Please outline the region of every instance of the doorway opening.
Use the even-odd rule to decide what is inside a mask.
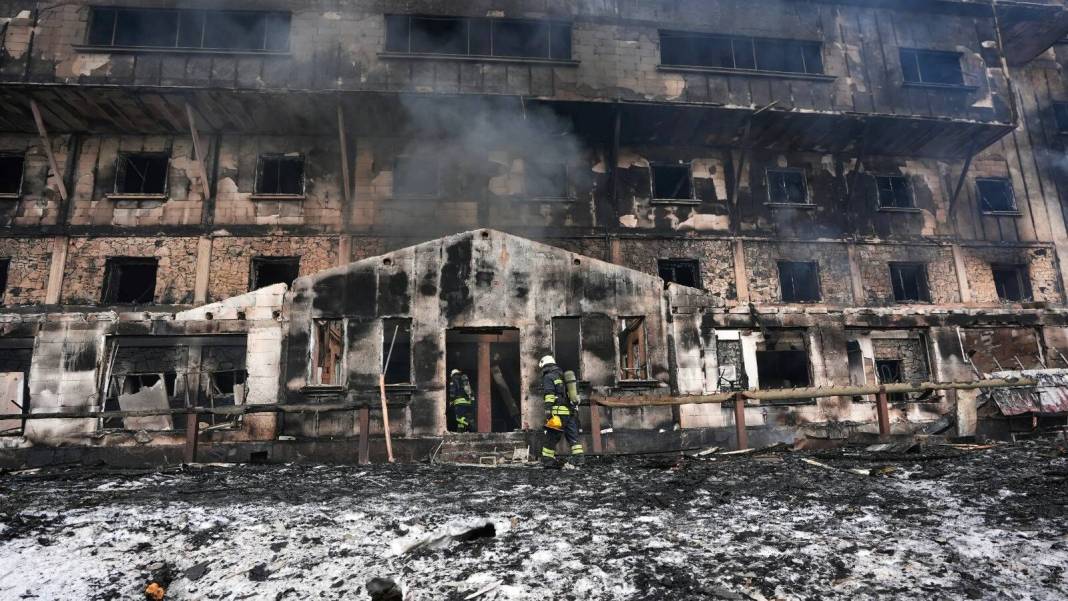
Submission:
[[[511,432],[521,428],[519,330],[514,328],[458,328],[446,330],[446,380],[453,369],[459,369],[469,378],[475,402],[476,432]],[[455,416],[448,401],[446,406],[448,431],[456,431]]]

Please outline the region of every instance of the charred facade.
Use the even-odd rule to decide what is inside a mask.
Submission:
[[[586,390],[625,395],[686,396],[729,390],[975,379],[992,372],[1068,367],[1068,314],[1065,310],[1068,96],[1068,11],[1060,1],[850,0],[348,2],[71,2],[47,7],[25,0],[0,0],[0,393],[0,414],[226,404],[315,404],[376,398],[379,372],[392,346],[400,363],[387,367],[395,436],[432,441],[451,429],[444,390],[447,367],[463,366],[484,396],[481,432],[535,431],[540,427],[536,361],[546,351],[570,358]],[[868,397],[831,397],[751,406],[748,424],[769,441],[872,430],[876,408]],[[182,440],[184,422],[86,419],[0,421],[8,445],[119,445]],[[677,443],[728,437],[734,418],[728,407],[684,404],[674,409],[608,410],[600,419],[624,447],[662,430]],[[361,427],[354,412],[317,415],[259,415],[198,425],[212,443],[347,439]],[[956,398],[901,394],[890,407],[895,430],[910,431],[951,414],[961,435],[979,431],[974,393]]]

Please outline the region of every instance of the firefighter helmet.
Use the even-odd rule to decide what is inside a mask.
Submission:
[[[545,355],[540,359],[539,364],[539,368],[543,368],[548,365],[552,364],[556,364],[556,361],[552,355]]]
[[[563,429],[563,425],[562,421],[558,415],[553,415],[546,421],[545,427],[549,429],[558,430],[558,431]]]

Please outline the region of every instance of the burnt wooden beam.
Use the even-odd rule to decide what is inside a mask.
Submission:
[[[64,181],[64,173],[59,168],[52,148],[50,139],[42,117],[40,109],[35,99],[30,98],[30,105],[37,131],[45,151],[49,163],[50,169],[56,180],[61,201],[65,204],[68,199],[68,194],[66,185]]]
[[[204,152],[196,125],[195,119],[192,107],[187,101],[185,107],[189,128],[193,143],[195,155],[195,160],[201,179],[203,197],[203,202],[207,202],[212,197],[210,184],[204,162]]]

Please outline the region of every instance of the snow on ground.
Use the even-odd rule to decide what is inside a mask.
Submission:
[[[166,599],[368,599],[367,584],[372,578],[393,579],[411,600],[460,600],[480,591],[483,600],[858,599],[896,598],[1062,600],[1068,597],[1068,460],[1049,443],[1029,443],[967,453],[936,446],[914,454],[888,456],[837,450],[816,456],[827,468],[800,461],[813,454],[787,453],[710,458],[602,459],[578,471],[442,466],[206,466],[150,472],[68,469],[0,476],[0,599],[141,599],[151,572],[163,563],[174,575]],[[897,469],[886,476],[863,476],[848,470],[890,464]],[[483,535],[491,525],[494,534],[459,543],[457,537],[478,527]]]

